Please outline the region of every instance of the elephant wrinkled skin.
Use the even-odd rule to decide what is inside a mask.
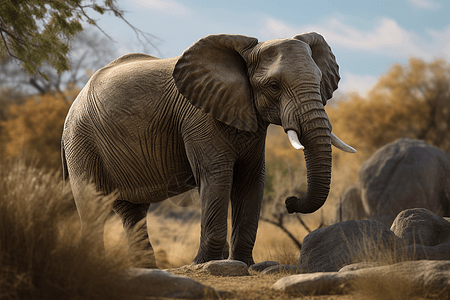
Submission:
[[[144,250],[149,253],[146,260],[136,254],[132,264],[142,267],[156,267],[145,223],[135,230],[136,224],[146,216],[149,205],[195,188],[199,191],[201,202],[201,242],[194,264],[223,258],[223,250],[226,243],[228,203],[231,199],[232,213],[232,232],[229,258],[253,264],[252,251],[255,240],[264,185],[264,151],[268,124],[282,125],[296,149],[304,147],[308,181],[308,189],[305,198],[289,197],[286,201],[287,211],[307,213],[315,211],[322,206],[328,195],[331,177],[331,144],[351,153],[352,148],[342,143],[331,132],[332,128],[325,111],[324,106],[336,88],[339,80],[338,67],[330,48],[322,36],[316,33],[307,33],[288,39],[280,39],[261,42],[251,37],[236,35],[212,35],[201,39],[188,48],[180,57],[161,59],[142,54],[131,54],[120,57],[95,73],[74,102],[66,118],[62,140],[62,154],[65,178],[69,178],[82,225],[82,237],[91,229],[86,217],[86,207],[80,194],[85,183],[92,179],[98,190],[105,194],[118,190],[119,196],[112,208],[120,216],[128,236],[130,253]]]

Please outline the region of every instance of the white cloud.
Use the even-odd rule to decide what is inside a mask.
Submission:
[[[439,9],[441,5],[432,0],[407,0],[409,3],[420,9],[433,10]]]
[[[300,27],[296,27],[286,24],[281,21],[272,18],[268,18],[265,23],[264,27],[261,31],[262,38],[267,39],[287,37],[291,37],[297,34],[306,32],[315,31],[321,33],[332,47],[361,52],[374,54],[400,61],[405,61],[411,56],[419,57],[426,60],[430,60],[439,57],[450,60],[450,25],[440,30],[427,30],[423,36],[401,27],[395,20],[387,18],[383,18],[371,28],[367,29],[363,29],[351,26],[336,18],[331,18],[327,22],[320,24],[311,24]],[[355,91],[362,95],[366,95],[378,78],[377,76],[344,72],[338,90],[344,93]]]
[[[332,18],[324,24],[312,24],[299,28],[294,27],[272,18],[268,18],[261,33],[266,38],[291,37],[299,33],[312,31],[316,31],[322,34],[330,45],[346,49],[360,51],[365,51],[397,59],[402,59],[414,56],[430,59],[441,53],[445,55],[449,55],[450,39],[450,26],[442,31],[435,31],[429,30],[427,37],[422,37],[414,32],[405,29],[398,25],[395,20],[388,18],[383,18],[372,28],[365,30],[351,26],[336,18]]]
[[[178,15],[185,15],[189,13],[189,9],[177,2],[172,0],[131,0],[130,3],[137,7],[148,10],[156,11],[169,14]]]
[[[343,93],[356,92],[363,96],[367,96],[367,94],[377,81],[378,77],[366,74],[362,75],[353,74],[348,72],[344,72],[341,77],[342,79],[339,83],[339,87],[337,91]]]

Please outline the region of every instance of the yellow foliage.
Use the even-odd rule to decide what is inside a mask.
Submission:
[[[450,65],[443,60],[436,60],[428,64],[418,58],[411,58],[407,66],[395,64],[386,75],[382,76],[365,98],[357,94],[347,94],[347,101],[342,101],[338,104],[328,108],[328,114],[333,126],[333,131],[346,142],[356,147],[358,151],[363,152],[365,158],[369,157],[373,152],[384,145],[402,137],[422,139],[446,151],[450,150],[450,145],[442,140],[449,128],[450,106]]]
[[[2,140],[5,141],[2,149],[7,157],[15,157],[24,152],[29,156],[36,158],[42,166],[56,168],[60,166],[60,144],[64,121],[71,103],[78,91],[70,91],[63,95],[60,94],[56,95],[50,94],[28,97],[22,105],[17,104],[13,104],[9,106],[11,117],[7,120],[0,123],[2,127]]]

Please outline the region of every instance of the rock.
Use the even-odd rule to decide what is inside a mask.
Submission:
[[[282,291],[289,294],[312,295],[325,295],[342,294],[348,292],[347,282],[351,282],[351,278],[353,274],[348,272],[344,273],[334,272],[317,272],[319,273],[307,274],[301,274],[284,277],[270,287],[275,290]]]
[[[398,249],[395,253],[395,257],[402,258],[408,260],[450,260],[450,243],[445,243],[434,246],[426,246],[417,244],[408,246],[404,248]]]
[[[248,266],[244,262],[233,260],[215,260],[199,265],[201,270],[211,275],[224,276],[242,276],[249,275],[248,270]]]
[[[269,274],[281,274],[279,273],[286,274],[295,274],[299,272],[299,268],[297,266],[293,265],[275,265],[268,268],[267,268],[261,272],[262,275]]]
[[[200,264],[192,265],[188,265],[180,267],[181,268],[168,269],[165,271],[174,273],[183,272],[196,272],[205,273],[210,275],[221,276],[244,276],[249,275],[248,270],[248,266],[244,262],[233,260],[215,260]]]
[[[350,220],[368,219],[363,206],[361,199],[361,191],[358,183],[349,187],[340,197],[338,205],[336,209],[334,218],[333,222],[338,222]]]
[[[249,267],[248,271],[260,272],[270,267],[274,266],[279,265],[279,263],[275,261],[265,261],[253,265]]]
[[[376,289],[379,286],[389,286],[389,282],[395,280],[393,288],[408,292],[410,295],[402,295],[404,299],[409,299],[413,296],[418,297],[425,297],[431,295],[435,295],[440,296],[440,299],[447,299],[450,292],[450,261],[433,261],[424,260],[420,261],[411,261],[399,263],[392,265],[364,268],[353,271],[339,272],[323,272],[311,274],[302,274],[285,277],[276,282],[271,289],[302,295],[317,295],[344,294],[357,292],[363,295],[366,291],[361,284],[372,285]],[[373,285],[375,281],[379,285]],[[398,283],[402,285],[394,285]]]
[[[441,244],[450,242],[450,222],[428,210],[423,208],[416,208],[404,210],[398,214],[393,223],[391,229],[396,235],[406,240],[409,246],[410,245],[418,244],[426,246],[435,246]]]
[[[184,276],[173,275],[164,271],[155,269],[133,268],[126,271],[124,278],[124,283],[135,292],[135,296],[148,297],[159,297],[176,298],[191,299],[214,298],[218,298],[219,293],[212,288],[199,283],[192,279]]]
[[[353,271],[361,269],[368,268],[377,267],[381,265],[377,262],[362,262],[360,263],[356,263],[342,267],[338,272],[344,272]]]
[[[420,207],[425,208],[441,216],[450,216],[450,155],[423,141],[408,139],[400,139],[377,150],[362,166],[359,172],[359,182],[349,188],[340,199],[340,203],[333,221],[344,221],[354,219],[372,219],[377,220],[389,227],[398,213],[406,209]]]
[[[304,238],[299,261],[299,267],[302,273],[321,272],[333,272],[337,271],[346,265],[363,261],[369,257],[376,255],[381,251],[394,251],[404,245],[401,238],[398,237],[384,225],[378,221],[372,220],[354,220],[337,223],[327,227],[314,230]]]
[[[422,207],[439,214],[450,216],[450,157],[445,152],[422,141],[402,138],[377,150],[370,159],[363,164],[359,172],[359,181],[361,189],[361,200],[368,219],[378,220],[387,226],[391,226],[394,219],[401,211],[411,208]]]

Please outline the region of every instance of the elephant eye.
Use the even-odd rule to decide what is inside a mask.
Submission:
[[[278,92],[280,90],[280,86],[278,82],[274,81],[273,81],[269,83],[269,86],[273,91]]]

